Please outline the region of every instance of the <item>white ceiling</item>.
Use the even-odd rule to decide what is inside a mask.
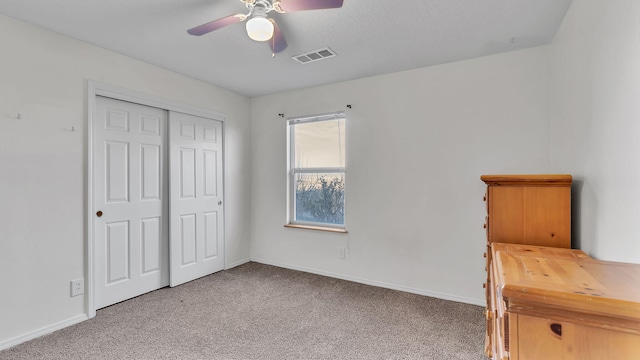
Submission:
[[[247,12],[245,6],[238,0],[0,0],[0,13],[210,83],[250,97],[411,69],[542,45],[550,43],[572,0],[345,0],[342,8],[291,13],[287,14],[269,13],[278,23],[289,45],[287,49],[272,59],[269,45],[248,39],[242,22],[199,37],[188,35],[186,29],[232,14]],[[291,56],[325,47],[333,49],[339,56],[304,65],[297,63]]]

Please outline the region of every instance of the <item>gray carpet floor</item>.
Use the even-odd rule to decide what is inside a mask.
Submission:
[[[380,288],[256,263],[249,263],[230,270],[220,272],[174,288],[164,288],[100,310],[95,318],[0,352],[0,359],[262,359],[269,360],[306,359],[483,359],[484,324],[481,307]]]

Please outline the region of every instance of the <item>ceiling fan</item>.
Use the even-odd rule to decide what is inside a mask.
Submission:
[[[192,35],[199,36],[227,26],[233,24],[249,19],[246,24],[246,30],[248,35],[252,40],[259,41],[268,41],[271,48],[273,56],[282,51],[287,47],[286,41],[275,21],[267,16],[269,12],[274,11],[281,13],[285,13],[309,10],[337,8],[342,7],[344,0],[240,0],[245,5],[248,10],[247,14],[237,14],[218,19],[190,29],[187,32]]]

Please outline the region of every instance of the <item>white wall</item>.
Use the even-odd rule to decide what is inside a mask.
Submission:
[[[268,96],[252,98],[252,260],[477,304],[483,304],[485,234],[482,228],[485,209],[482,200],[485,188],[479,177],[489,173],[544,173],[549,171],[549,81],[548,46],[532,49]],[[286,222],[286,119],[278,117],[278,113],[294,116],[344,110],[348,103],[354,108],[347,111],[347,234],[335,234],[282,227]],[[337,260],[338,246],[349,246],[347,260]],[[309,64],[309,71],[323,63]]]
[[[640,2],[636,0],[582,0],[573,2],[553,42],[551,49],[552,82],[551,121],[552,168],[572,173],[576,179],[574,213],[574,235],[577,245],[592,256],[607,260],[640,263],[640,229],[639,225],[640,203],[640,82]]]
[[[249,217],[250,197],[246,190],[250,185],[250,99],[231,92],[5,17],[0,17],[0,178],[0,348],[45,328],[80,320],[86,311],[83,296],[70,298],[69,280],[85,277],[87,141],[86,127],[87,79],[95,80],[175,101],[227,114],[225,125],[226,217],[227,265],[249,259]],[[23,114],[23,120],[13,119],[18,112]],[[73,125],[78,131],[68,131]]]

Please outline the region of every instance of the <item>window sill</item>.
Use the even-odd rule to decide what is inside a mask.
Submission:
[[[309,225],[293,224],[287,224],[283,227],[302,229],[311,230],[323,231],[337,233],[347,233],[346,229],[328,227],[316,226]]]

